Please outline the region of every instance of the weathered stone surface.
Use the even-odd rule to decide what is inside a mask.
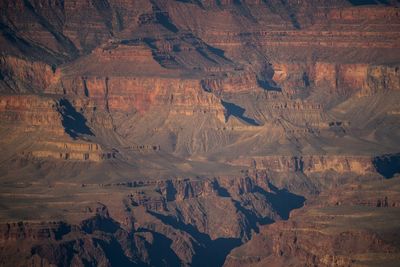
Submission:
[[[400,135],[400,24],[399,9],[397,1],[297,0],[244,1],[88,0],[0,0],[0,265],[11,266],[220,266],[317,266],[390,265],[399,261],[398,210],[400,203],[398,184]]]

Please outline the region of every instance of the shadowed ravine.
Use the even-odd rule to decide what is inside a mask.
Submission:
[[[242,120],[251,125],[255,126],[259,126],[259,123],[253,119],[246,116],[244,114],[246,110],[243,108],[233,103],[228,102],[221,100],[222,105],[224,106],[227,111],[226,114],[226,120],[228,120],[230,116],[234,116]]]
[[[378,172],[387,179],[391,178],[396,174],[400,173],[400,154],[395,154],[391,155],[384,155],[380,157],[376,157],[374,160],[374,165]]]
[[[195,246],[196,254],[192,261],[192,266],[221,266],[224,264],[226,257],[232,249],[239,246],[244,243],[238,238],[219,238],[212,240],[208,234],[199,232],[195,225],[186,224],[175,217],[166,215],[151,211],[149,213],[167,225],[169,225],[176,229],[186,232],[196,240],[199,244]],[[271,184],[267,185],[272,189],[272,193],[267,192],[260,187],[255,187],[253,192],[262,194],[267,202],[270,203],[273,208],[282,219],[287,220],[291,211],[302,207],[306,198],[293,194],[284,189],[280,190]],[[258,216],[251,211],[243,208],[240,202],[234,201],[236,207],[238,211],[242,212],[248,222],[248,228],[242,229],[250,235],[252,231],[259,232],[259,225],[267,225],[275,222],[271,218]],[[224,197],[230,197],[226,193]]]
[[[242,244],[241,239],[229,238],[220,238],[213,240],[206,234],[201,233],[194,227],[177,221],[172,217],[166,216],[152,212],[151,213],[149,213],[159,219],[164,223],[171,226],[175,229],[187,232],[189,234],[199,242],[199,246],[195,247],[196,251],[196,254],[192,261],[192,266],[222,266],[228,253],[234,248]]]
[[[67,99],[60,99],[59,104],[58,110],[62,116],[62,124],[65,129],[65,132],[70,136],[75,139],[80,135],[93,135],[92,131],[89,128],[86,123],[86,118],[80,113],[76,111],[76,110]]]

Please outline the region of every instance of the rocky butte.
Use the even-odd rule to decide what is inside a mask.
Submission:
[[[400,3],[393,0],[264,0],[0,0],[0,266],[349,266],[400,266]]]

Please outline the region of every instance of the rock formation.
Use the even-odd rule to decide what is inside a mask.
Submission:
[[[249,0],[238,1],[100,0],[50,0],[0,0],[0,149],[0,266],[312,266],[394,265],[399,261],[398,210],[400,203],[398,183],[400,135],[400,14],[398,1],[312,0],[307,1]]]

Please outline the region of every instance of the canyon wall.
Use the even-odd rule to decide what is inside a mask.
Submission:
[[[87,77],[78,79],[63,81],[63,86],[66,93],[74,96],[87,97],[92,100],[98,108],[112,112],[144,112],[152,107],[163,106],[169,106],[177,112],[181,114],[186,114],[190,115],[196,112],[212,112],[217,117],[223,120],[224,109],[217,98],[213,94],[208,94],[202,90],[199,81],[193,80],[141,78],[119,77]]]
[[[281,62],[274,65],[275,73],[272,79],[290,93],[290,89],[313,87],[318,88],[318,90],[326,90],[331,94],[336,94],[340,95],[353,94],[357,96],[370,96],[379,93],[390,91],[398,91],[400,87],[399,70],[398,66],[359,64],[341,64],[326,62],[318,62],[306,64],[286,63]]]
[[[0,65],[2,82],[1,92],[8,92],[23,93],[42,92],[51,85],[56,83],[60,76],[60,73],[55,71],[49,65],[42,62],[25,60],[20,58],[9,56],[2,56],[0,59]]]
[[[400,111],[400,21],[398,4],[394,1],[366,1],[376,5],[365,5],[360,1],[332,0],[288,1],[230,0],[220,1],[110,0],[106,1],[72,0],[0,0],[0,149],[0,265],[11,266],[266,266],[346,266],[367,263],[384,265],[399,262],[398,229],[400,198],[398,185],[400,132],[398,116]]]
[[[276,156],[254,157],[249,159],[237,160],[231,163],[248,166],[252,166],[257,169],[278,172],[303,172],[307,174],[312,173],[329,171],[330,170],[339,173],[344,173],[349,172],[359,174],[361,175],[374,172],[376,171],[373,163],[374,159],[373,157],[365,156],[322,156],[315,155],[309,156],[304,155],[299,157],[285,156]]]

